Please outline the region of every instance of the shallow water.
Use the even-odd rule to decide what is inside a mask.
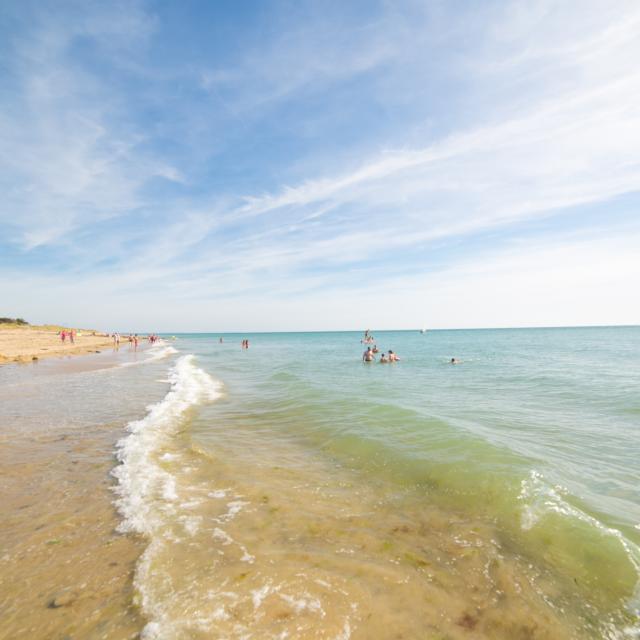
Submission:
[[[359,333],[226,335],[222,345],[214,335],[183,335],[174,344],[180,353],[144,366],[117,370],[118,378],[138,398],[151,391],[157,402],[145,412],[125,402],[133,419],[123,435],[124,414],[118,416],[118,466],[114,469],[119,538],[142,541],[130,587],[136,607],[124,617],[147,638],[638,638],[640,512],[638,460],[640,420],[640,328],[376,332],[378,347],[397,351],[403,360],[393,365],[362,364]],[[243,337],[250,338],[250,350],[239,349]],[[464,361],[459,365],[446,364],[454,356]]]
[[[240,350],[238,336],[179,336],[178,349],[196,356],[182,361],[174,372],[174,397],[165,399],[164,416],[150,416],[125,444],[138,457],[122,459],[130,477],[142,466],[155,484],[141,492],[123,483],[123,500],[135,500],[124,526],[145,533],[151,542],[135,575],[141,606],[151,621],[144,630],[147,637],[343,638],[448,637],[524,638],[623,637],[637,625],[638,533],[637,409],[639,332],[638,328],[379,333],[378,346],[399,352],[403,360],[395,365],[363,364],[357,333],[250,335],[251,349]],[[447,364],[452,355],[464,360],[459,366]],[[148,512],[140,519],[140,502]]]
[[[0,569],[0,638],[17,639],[107,638],[113,640],[137,637],[146,622],[134,604],[133,572],[146,541],[116,532],[120,520],[113,504],[113,485],[114,447],[126,423],[145,412],[146,405],[165,396],[169,383],[156,381],[166,377],[167,362],[150,360],[162,356],[161,349],[134,354],[123,348],[120,353],[46,360],[34,365],[8,365],[0,368]]]

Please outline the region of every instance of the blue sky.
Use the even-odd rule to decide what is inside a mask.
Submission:
[[[0,6],[0,285],[1,315],[118,330],[206,331],[625,324],[640,323],[640,71],[640,5],[636,2],[426,2],[13,2]]]

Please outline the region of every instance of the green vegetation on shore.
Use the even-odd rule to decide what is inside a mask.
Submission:
[[[13,324],[21,326],[28,325],[30,324],[22,318],[16,318],[0,317],[0,324]]]

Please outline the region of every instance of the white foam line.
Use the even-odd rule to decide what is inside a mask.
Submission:
[[[126,362],[119,365],[121,367],[130,367],[157,361],[180,352],[173,347],[162,342],[144,352],[150,356],[141,360],[137,360],[132,362]]]
[[[223,530],[217,527],[213,531],[213,537],[217,540],[221,541],[224,546],[232,544],[234,541],[232,537]]]
[[[624,536],[622,532],[617,529],[609,527],[594,517],[571,505],[563,499],[558,489],[545,484],[542,474],[536,471],[532,471],[528,479],[522,481],[519,499],[525,503],[522,515],[522,528],[528,530],[535,526],[545,512],[554,512],[564,516],[575,518],[591,525],[603,534],[617,539],[635,570],[637,578],[634,593],[627,603],[627,608],[636,615],[640,615],[640,548]]]
[[[226,523],[235,518],[236,515],[242,510],[245,505],[249,504],[248,502],[240,500],[236,500],[230,502],[226,505],[228,508],[227,512],[213,519],[216,521],[223,524]]]
[[[122,463],[111,472],[120,481],[115,490],[118,496],[116,503],[124,519],[121,529],[152,535],[159,515],[159,510],[154,508],[158,499],[173,500],[177,497],[174,476],[162,468],[158,463],[162,449],[171,443],[172,437],[180,426],[187,410],[194,405],[215,400],[220,394],[221,384],[195,365],[193,354],[180,357],[168,375],[173,386],[162,401],[149,407],[147,415],[143,419],[127,424],[129,435],[119,441],[116,446],[118,460]]]
[[[148,588],[150,575],[154,572],[154,558],[175,538],[170,525],[180,498],[180,487],[176,477],[164,468],[174,457],[165,450],[175,448],[174,435],[183,427],[188,410],[194,406],[212,401],[219,397],[222,385],[197,366],[193,355],[186,355],[179,358],[169,372],[170,389],[162,401],[148,407],[147,415],[140,420],[130,422],[126,428],[129,433],[116,444],[116,453],[120,464],[112,472],[119,482],[115,488],[116,504],[124,519],[118,528],[123,531],[135,531],[146,536],[150,542],[136,565],[135,584],[140,596],[142,608],[149,621],[140,636],[145,639],[171,637],[171,622],[167,617],[165,603],[157,599],[153,590]],[[186,515],[180,520],[188,534],[195,535],[200,525],[200,517]]]

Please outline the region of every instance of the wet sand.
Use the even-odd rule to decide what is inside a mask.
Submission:
[[[77,434],[5,439],[0,447],[2,506],[2,546],[0,558],[0,604],[2,623],[0,637],[9,639],[60,638],[135,638],[142,625],[132,599],[132,571],[143,545],[134,537],[118,534],[115,529],[119,521],[112,505],[110,470],[113,466],[114,431],[108,429]]]
[[[144,367],[114,368],[120,361],[135,362],[145,354],[117,354],[110,351],[98,355],[51,360],[26,367],[14,364],[3,366],[0,387],[0,547],[0,638],[4,640],[38,640],[121,639],[138,637],[144,623],[134,602],[132,579],[135,564],[145,545],[136,535],[125,535],[116,531],[120,519],[113,505],[114,446],[128,421],[144,413],[145,404],[165,395],[165,385],[152,380],[149,394],[127,394],[126,377],[143,376]]]

